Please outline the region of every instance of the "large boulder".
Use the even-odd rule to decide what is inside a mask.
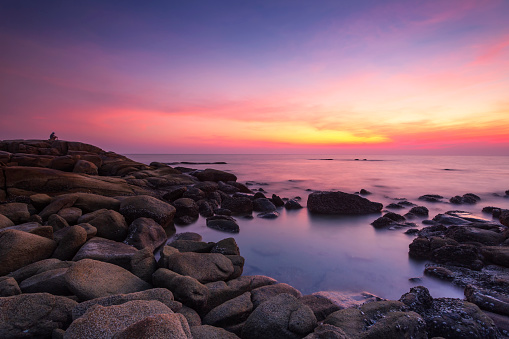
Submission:
[[[71,170],[75,173],[87,174],[92,175],[98,175],[98,167],[93,163],[89,161],[85,160],[78,160],[75,164],[73,170]]]
[[[52,200],[39,214],[43,220],[47,220],[50,216],[57,213],[62,209],[72,207],[76,201],[77,197],[71,194],[65,194],[67,195],[58,196],[52,199]]]
[[[271,299],[276,296],[282,294],[288,294],[298,298],[302,297],[301,292],[289,285],[285,283],[275,283],[277,284],[272,284],[256,288],[251,291],[251,298],[253,302],[254,307],[257,307],[266,301]]]
[[[18,269],[24,266],[50,257],[58,244],[55,241],[36,235],[17,230],[6,230],[1,232],[0,233],[0,276],[5,275]]]
[[[264,303],[254,310],[248,318],[242,330],[242,339],[248,339],[269,338],[278,339],[301,338],[312,332],[317,325],[317,321],[311,309],[293,296],[288,294],[280,294]]]
[[[97,229],[97,236],[116,241],[123,241],[126,237],[128,233],[128,226],[125,219],[123,215],[113,210],[102,209],[83,215],[78,219],[78,223],[87,223],[93,226]]]
[[[500,223],[504,225],[509,227],[509,210],[507,209],[502,209],[499,218]]]
[[[234,214],[240,214],[238,215],[247,214],[251,214],[253,210],[253,204],[252,200],[247,197],[228,197],[223,200],[221,206],[222,208],[230,210]]]
[[[6,227],[14,226],[14,223],[7,217],[2,214],[0,214],[0,229],[2,229]]]
[[[63,261],[54,258],[50,258],[35,262],[31,264],[25,266],[9,274],[10,277],[12,277],[19,283],[33,276],[44,272],[61,268],[67,268],[72,266],[73,262]]]
[[[245,292],[245,293],[222,304],[216,307],[206,314],[203,320],[203,324],[226,328],[224,327],[234,326],[246,321],[253,310],[253,304],[251,300],[251,292]]]
[[[168,261],[167,268],[177,273],[195,278],[200,282],[204,283],[221,280],[226,280],[231,276],[234,271],[232,261],[222,254],[216,253],[199,253],[189,252],[179,253],[179,252],[169,256]]]
[[[131,263],[133,256],[139,251],[133,247],[126,244],[122,243],[99,237],[94,237],[83,245],[76,254],[72,260],[77,261],[84,259],[92,259],[117,265],[131,271]]]
[[[68,267],[64,268],[60,268],[43,272],[32,276],[26,279],[21,282],[20,286],[22,293],[44,293],[42,292],[50,293],[54,295],[69,295],[71,294],[69,290],[65,279],[65,275],[68,269]]]
[[[62,260],[71,260],[85,243],[87,240],[87,231],[81,226],[76,225],[69,227],[66,233],[63,237],[59,242],[57,247],[54,253],[53,252],[53,257]]]
[[[90,259],[83,259],[74,264],[67,272],[65,277],[69,288],[80,300],[84,301],[101,297],[117,294],[130,293],[142,291],[151,288],[151,285],[136,276],[130,272],[116,265]]]
[[[65,208],[58,211],[57,215],[58,215],[64,219],[69,225],[73,225],[77,224],[79,219],[82,215],[83,214],[82,210],[76,207],[68,207],[70,208]]]
[[[17,282],[14,278],[6,276],[2,276],[4,277],[0,277],[0,297],[6,297],[16,295],[18,295],[22,293],[18,283]]]
[[[192,335],[194,339],[241,339],[237,335],[226,330],[222,328],[208,325],[203,325],[199,326],[192,326],[190,329]]]
[[[101,209],[106,209],[118,211],[120,207],[120,201],[114,198],[90,193],[74,193],[73,195],[77,196],[77,199],[74,204],[74,207],[80,208],[84,213],[89,213]]]
[[[161,225],[163,228],[167,228],[171,226],[176,210],[172,205],[150,196],[144,195],[125,198],[121,201],[120,208],[120,212],[126,219],[129,224],[141,217],[151,218]]]
[[[217,182],[221,181],[225,182],[230,181],[235,181],[238,179],[237,178],[234,174],[214,169],[209,168],[195,173],[193,174],[201,181],[210,181]]]
[[[227,232],[230,233],[237,233],[241,230],[235,219],[232,217],[224,215],[217,215],[215,216],[211,216],[206,219],[206,223],[207,227],[221,231]]]
[[[133,221],[129,227],[129,231],[124,243],[132,246],[138,249],[148,248],[153,251],[165,243],[167,239],[166,231],[156,222],[153,219],[141,217]]]
[[[23,294],[4,298],[0,298],[0,337],[5,339],[12,338],[51,338],[54,329],[66,329],[71,322],[71,311],[78,303],[66,297],[56,296],[46,293],[36,293],[34,294]]]
[[[129,326],[120,332],[119,332],[114,335],[114,339],[138,339],[136,338],[153,339],[167,338],[178,339],[193,339],[189,326],[185,317],[180,314],[157,314],[145,318]]]
[[[135,323],[148,317],[155,315],[163,314],[172,315],[173,313],[170,308],[158,301],[134,300],[122,304],[105,307],[104,306],[96,305],[87,310],[83,316],[73,321],[64,334],[64,338],[75,339],[91,339],[95,338],[100,339],[113,337]]]
[[[320,214],[330,214],[353,215],[364,214],[379,213],[383,207],[382,203],[372,202],[367,199],[354,194],[350,194],[342,192],[332,192],[320,191],[311,193],[308,197],[307,207],[310,212]]]
[[[9,203],[0,205],[0,213],[9,219],[15,224],[19,224],[24,223],[29,221],[30,215],[27,204],[23,203]]]

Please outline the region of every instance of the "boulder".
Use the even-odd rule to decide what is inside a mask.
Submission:
[[[182,307],[176,312],[181,314],[186,318],[189,325],[190,326],[198,326],[202,325],[202,321],[200,315],[193,309],[184,305],[182,305]]]
[[[251,291],[251,297],[254,307],[256,308],[266,301],[271,299],[278,295],[282,294],[286,294],[291,295],[296,298],[302,297],[301,292],[289,285],[285,283],[278,283],[276,284],[268,285],[257,288]]]
[[[16,230],[25,232],[40,236],[48,239],[53,240],[53,230],[52,226],[43,226],[37,222],[27,222],[29,223],[24,223],[19,225],[7,227],[0,229],[0,233],[1,231],[12,230]]]
[[[205,253],[209,253],[215,245],[215,243],[211,242],[206,243],[201,241],[183,240],[175,240],[168,244],[168,245],[174,248],[178,249],[179,252],[188,252]]]
[[[285,338],[301,338],[312,332],[317,325],[317,321],[311,309],[293,296],[289,294],[280,294],[267,301],[255,309],[248,318],[242,330],[242,339],[272,338],[274,339]]]
[[[350,339],[342,329],[338,327],[332,325],[326,324],[320,324],[315,328],[314,332],[303,338],[306,339]]]
[[[57,214],[65,220],[69,225],[73,225],[77,224],[79,219],[82,215],[82,210],[76,207],[68,207],[70,208],[65,208],[60,210]]]
[[[499,220],[501,224],[509,227],[509,210],[507,209],[502,209],[499,218]]]
[[[14,223],[8,218],[2,214],[0,214],[0,229],[2,229],[6,227],[14,226]]]
[[[174,300],[172,292],[165,288],[153,288],[144,291],[126,294],[117,294],[85,301],[78,304],[72,311],[72,316],[73,320],[77,319],[85,314],[87,310],[96,305],[99,305],[105,307],[116,305],[120,305],[133,300],[147,300],[145,301],[155,300],[164,304],[175,312],[179,310],[182,305]]]
[[[137,251],[131,258],[130,269],[131,272],[141,279],[150,283],[152,280],[152,276],[158,267],[153,252],[150,248],[146,248]]]
[[[214,245],[210,252],[213,253],[219,253],[225,255],[240,255],[240,251],[235,239],[230,237],[225,239],[221,240]]]
[[[214,211],[213,204],[206,200],[200,200],[197,202],[199,210],[199,214],[204,217],[210,217],[214,215]]]
[[[75,164],[73,170],[71,170],[75,173],[78,173],[92,175],[98,175],[98,167],[93,163],[89,161],[85,160],[78,160]]]
[[[151,285],[137,277],[130,272],[116,265],[90,259],[83,259],[74,264],[67,272],[65,276],[69,289],[82,301],[88,300],[111,295],[137,292],[152,288]]]
[[[308,196],[308,210],[313,213],[324,214],[364,214],[377,213],[381,211],[383,206],[382,204],[376,202],[372,202],[367,199],[354,194],[350,194],[342,192],[330,192],[320,191],[312,193]]]
[[[509,297],[506,293],[501,293],[491,290],[484,289],[471,285],[467,285],[465,288],[464,293],[467,301],[475,304],[481,309],[504,315],[509,317]]]
[[[450,281],[454,280],[455,276],[454,272],[444,267],[436,266],[429,266],[425,268],[424,273],[424,274],[438,278],[444,280]]]
[[[47,220],[51,215],[56,214],[62,209],[72,207],[78,198],[74,195],[70,194],[65,194],[67,195],[58,196],[52,199],[52,200],[39,214],[43,220]]]
[[[259,198],[254,200],[253,201],[253,210],[259,212],[268,212],[275,211],[276,207],[269,199],[265,198]]]
[[[191,333],[194,339],[241,339],[237,335],[226,330],[222,328],[208,325],[203,325],[199,326],[194,326],[190,327]]]
[[[174,201],[172,205],[176,208],[175,219],[176,223],[184,224],[188,224],[196,221],[199,215],[199,208],[197,203],[193,199],[187,198],[181,198]]]
[[[326,317],[332,313],[341,309],[338,305],[334,304],[331,300],[323,296],[319,295],[305,295],[298,299],[310,308],[319,322],[325,320]]]
[[[61,171],[70,172],[72,172],[74,167],[76,163],[76,159],[75,157],[68,155],[64,155],[66,156],[59,156],[52,159],[50,166],[50,168]]]
[[[87,232],[83,227],[75,225],[76,226],[71,226],[64,236],[59,242],[57,247],[54,253],[53,252],[53,257],[62,260],[71,260],[85,243],[87,240]]]
[[[156,222],[153,219],[141,217],[133,221],[129,227],[127,237],[123,242],[134,247],[138,249],[148,248],[152,251],[164,244],[167,240],[167,236],[165,230]]]
[[[0,214],[1,214],[9,219],[16,225],[27,222],[29,221],[30,215],[27,204],[23,203],[19,203],[13,202],[15,203],[0,204]]]
[[[184,253],[175,253],[169,257],[167,268],[179,274],[192,277],[203,283],[221,280],[226,280],[231,276],[234,271],[233,263],[224,255],[217,253],[202,253],[186,252]]]
[[[185,191],[186,192],[187,191],[187,187],[179,187],[175,189],[169,191],[163,195],[163,199],[171,202],[172,201],[176,200],[182,197]]]
[[[52,214],[48,219],[48,221],[46,223],[47,226],[51,226],[54,232],[55,232],[64,228],[70,227],[66,220],[57,214]]]
[[[161,225],[164,228],[169,228],[172,224],[176,209],[171,205],[167,203],[150,196],[144,195],[125,198],[121,201],[120,208],[120,212],[126,219],[129,224],[141,217],[151,218]]]
[[[434,194],[426,194],[421,196],[417,199],[429,202],[441,202],[444,197],[440,195]]]
[[[145,318],[127,327],[113,336],[114,339],[138,339],[136,338],[153,339],[167,338],[178,339],[193,339],[189,326],[184,316],[180,314],[157,314]]]
[[[195,309],[200,309],[206,305],[209,294],[207,287],[202,284],[197,280],[189,276],[184,276],[164,268],[159,268],[153,275],[153,282],[154,286],[167,288],[172,292],[176,300],[180,301],[182,303]]]
[[[207,194],[203,191],[200,189],[196,187],[190,187],[192,188],[188,188],[182,195],[183,198],[189,198],[195,201],[198,201],[203,199],[206,198]]]
[[[96,211],[82,215],[78,220],[78,223],[87,223],[93,226],[97,229],[97,236],[116,241],[122,241],[126,238],[128,231],[128,226],[125,219],[123,215],[118,212],[111,210],[101,209]]]
[[[126,244],[99,237],[95,237],[83,245],[76,254],[72,260],[75,261],[79,261],[83,259],[93,259],[98,261],[110,263],[122,267],[127,270],[131,270],[131,261],[133,256],[139,251],[133,247]]]
[[[290,210],[295,210],[303,208],[301,204],[297,201],[293,199],[289,199],[284,205],[285,209]]]
[[[448,298],[432,298],[427,289],[422,286],[412,287],[409,292],[403,295],[399,300],[413,311],[419,313],[426,322],[426,330],[429,337],[460,338],[478,339],[485,338],[500,338],[496,327],[492,320],[480,310],[478,306],[469,302],[458,299]]]
[[[37,274],[51,270],[62,268],[67,268],[71,266],[75,262],[68,262],[59,260],[59,259],[52,258],[50,259],[46,259],[39,261],[33,263],[25,266],[9,274],[9,276],[14,278],[19,284],[26,279]]]
[[[201,181],[212,181],[217,182],[221,181],[225,182],[230,181],[235,181],[238,179],[237,178],[234,174],[214,169],[209,169],[211,168],[196,172],[193,174]]]
[[[192,232],[181,232],[183,233],[178,233],[173,236],[173,239],[176,240],[187,240],[198,241],[202,241],[202,237],[200,234]]]
[[[40,260],[46,259],[51,256],[57,245],[55,241],[36,235],[16,230],[6,230],[1,232],[0,233],[0,261],[3,265],[0,265],[0,276],[5,275],[22,267]]]
[[[224,183],[225,182],[219,181],[218,184],[218,189],[223,192],[227,194],[233,194],[241,191],[240,190],[240,189],[232,185]]]
[[[234,279],[239,277],[242,275],[245,262],[245,258],[239,255],[226,255],[226,256],[231,262],[233,266],[234,270],[234,272],[232,273],[228,279]]]
[[[221,231],[231,233],[238,233],[240,230],[239,226],[234,218],[224,215],[216,215],[218,216],[213,216],[206,219],[206,223],[207,227]]]
[[[0,337],[5,339],[12,338],[51,338],[52,334],[55,329],[65,329],[71,324],[71,311],[78,303],[66,297],[56,296],[46,293],[34,293],[32,294],[23,294],[4,298],[0,298]]]
[[[253,310],[253,304],[251,300],[251,292],[245,292],[245,293],[222,304],[216,307],[206,314],[203,320],[203,324],[221,327],[225,327],[237,325],[247,320],[247,319]]]
[[[118,211],[120,207],[120,201],[114,198],[90,193],[74,193],[73,195],[77,196],[77,199],[74,204],[74,207],[80,208],[84,213],[89,213],[101,209],[106,209],[111,210]]]
[[[0,277],[0,298],[3,297],[7,297],[21,294],[21,290],[17,282],[14,278],[6,276],[2,276],[4,277]]]
[[[450,199],[450,202],[453,204],[474,204],[481,200],[482,199],[478,196],[472,193],[468,193],[461,196],[455,196]]]
[[[32,276],[22,281],[20,285],[21,291],[24,293],[49,293],[55,295],[70,295],[71,293],[68,288],[65,278],[65,274],[69,268],[65,267],[46,271]]]
[[[83,316],[73,321],[64,334],[64,338],[81,339],[93,339],[112,338],[126,329],[130,326],[148,317],[162,314],[169,315],[173,315],[172,310],[159,301],[134,300],[122,304],[105,307],[96,305],[87,310]]]
[[[489,230],[483,229],[478,227],[460,226],[451,226],[446,233],[446,236],[455,240],[461,243],[479,243],[491,246],[498,245],[505,240],[503,234]]]
[[[486,246],[481,248],[481,253],[484,258],[488,263],[493,263],[505,267],[509,267],[509,246]]]
[[[446,245],[440,247],[436,249],[431,252],[430,260],[431,260],[437,263],[454,265],[455,266],[465,267],[476,270],[480,270],[482,266],[481,256],[477,247],[470,245]]]
[[[226,197],[222,202],[221,206],[222,208],[230,210],[233,214],[237,214],[241,215],[246,214],[251,214],[253,210],[253,202],[247,197]]]

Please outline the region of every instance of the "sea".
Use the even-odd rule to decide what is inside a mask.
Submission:
[[[404,199],[429,209],[431,218],[440,213],[452,210],[461,210],[489,220],[493,217],[481,211],[483,207],[492,206],[509,209],[509,197],[504,192],[509,189],[509,156],[461,156],[335,155],[187,154],[126,154],[130,158],[141,163],[162,162],[174,167],[180,166],[198,169],[213,168],[233,173],[241,183],[248,184],[253,191],[262,190],[267,197],[276,194],[284,198],[297,199],[305,208],[308,196],[313,191],[338,191],[354,193],[364,189],[372,193],[366,198],[386,205]],[[251,218],[236,218],[241,229],[237,235],[206,228],[205,218],[200,217],[196,223],[186,226],[176,226],[178,232],[195,232],[203,235],[203,240],[216,242],[227,237],[234,237],[245,260],[244,275],[266,275],[293,286],[305,294],[321,291],[352,293],[366,292],[388,299],[398,299],[412,287],[422,285],[427,287],[433,297],[446,297],[463,298],[463,289],[423,274],[426,262],[408,258],[408,247],[416,235],[405,235],[407,228],[393,229],[376,229],[370,224],[381,215],[347,216],[327,216],[310,214],[307,209],[287,210],[279,208],[280,217],[273,219]],[[472,192],[482,198],[476,205],[454,205],[449,203],[449,197]],[[444,197],[442,202],[428,202],[417,199],[424,194],[437,194]],[[421,230],[424,218],[410,220]],[[408,212],[409,208],[391,211],[402,214]]]

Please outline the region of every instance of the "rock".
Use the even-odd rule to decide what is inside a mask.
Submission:
[[[0,204],[0,213],[12,221],[16,225],[27,222],[29,221],[30,215],[27,204],[14,202],[15,203]]]
[[[151,288],[150,284],[140,279],[130,272],[116,265],[90,259],[83,259],[74,264],[67,272],[65,277],[69,288],[79,299],[83,301],[116,294],[129,293],[137,292]]]
[[[203,325],[201,326],[191,326],[190,330],[194,339],[241,339],[237,335],[226,330],[222,328],[208,325]]]
[[[308,210],[313,213],[324,214],[364,214],[377,213],[382,210],[383,205],[379,203],[369,201],[369,200],[359,196],[342,192],[330,192],[320,191],[312,193],[308,196]]]
[[[216,307],[206,314],[203,320],[203,324],[221,327],[226,327],[240,324],[247,320],[248,317],[253,310],[253,304],[251,301],[251,292],[245,292],[245,293],[222,304]]]
[[[174,314],[167,306],[158,301],[134,300],[122,304],[105,307],[98,305],[92,307],[81,317],[73,321],[65,333],[64,338],[80,339],[105,338],[111,338],[137,322],[151,316],[161,314],[170,315]]]
[[[242,215],[245,214],[251,214],[253,210],[253,202],[247,197],[228,197],[222,201],[221,207],[229,210],[234,214]]]
[[[499,218],[499,220],[501,224],[509,227],[509,210],[505,209],[502,209]]]
[[[58,259],[52,258],[51,259],[47,259],[35,262],[31,264],[25,266],[9,274],[9,276],[14,278],[19,284],[26,279],[37,274],[51,270],[62,268],[67,268],[72,266],[73,262],[66,262]]]
[[[186,252],[184,253],[175,253],[169,257],[167,268],[179,274],[192,277],[203,283],[221,280],[226,280],[231,276],[234,271],[233,263],[228,258],[221,254],[217,253],[202,253]]]
[[[5,339],[12,338],[50,338],[54,329],[64,329],[68,327],[71,322],[71,311],[78,303],[66,297],[56,296],[46,293],[35,293],[33,294],[23,294],[4,298],[0,298],[0,330],[0,337]]]
[[[62,196],[58,196],[52,199],[51,203],[46,206],[39,214],[43,220],[47,220],[51,215],[56,214],[62,209],[72,207],[77,200],[77,196],[71,194],[67,194]]]
[[[25,232],[40,236],[48,239],[53,240],[53,228],[50,226],[43,226],[37,222],[29,222],[27,223],[26,223],[14,226],[6,227],[2,229],[0,229],[0,232],[8,230],[16,230]]]
[[[210,252],[213,253],[219,253],[225,255],[240,255],[240,251],[238,246],[234,238],[227,238],[222,240],[221,240],[214,245]]]
[[[212,205],[208,201],[204,200],[200,200],[199,202],[198,200],[199,213],[201,216],[206,217],[210,217],[214,215],[214,209]]]
[[[430,259],[435,262],[444,264],[448,264],[456,266],[465,267],[470,268],[476,270],[480,270],[483,266],[478,248],[470,245],[446,245],[432,251]]]
[[[123,200],[120,205],[120,213],[124,215],[129,224],[138,218],[143,217],[151,218],[161,225],[164,228],[169,228],[172,224],[176,211],[175,207],[169,204],[150,196],[144,195],[129,197]]]
[[[54,232],[55,232],[64,228],[70,227],[69,226],[69,225],[65,219],[60,216],[56,214],[52,214],[48,219],[47,223],[46,224],[47,226],[51,226]]]
[[[202,236],[199,234],[192,232],[184,232],[182,233],[178,233],[173,236],[173,239],[176,240],[187,240],[198,241],[202,241]]]
[[[198,201],[203,199],[206,198],[206,193],[200,189],[195,187],[191,187],[193,188],[188,188],[186,192],[183,193],[182,197],[185,198],[189,198],[195,201]]]
[[[450,226],[446,233],[446,236],[455,240],[461,243],[479,243],[491,246],[498,245],[505,240],[503,234],[480,228],[476,227],[462,226]]]
[[[409,255],[411,258],[418,259],[429,259],[431,254],[430,241],[430,240],[424,237],[417,237],[419,238],[415,238],[409,246]]]
[[[164,244],[167,240],[167,236],[165,230],[157,223],[153,219],[141,217],[133,221],[129,227],[127,238],[123,242],[127,244],[133,246],[138,249],[148,248],[152,251]]]
[[[21,294],[21,290],[17,282],[14,278],[6,276],[2,276],[4,277],[0,277],[0,298],[3,297],[7,297]]]
[[[155,288],[133,293],[112,295],[81,302],[72,311],[72,316],[73,320],[77,319],[85,314],[87,310],[96,305],[107,307],[115,305],[120,305],[133,300],[147,300],[145,301],[155,300],[161,302],[174,311],[178,311],[182,307],[180,303],[174,301],[173,293],[165,288]]]
[[[368,302],[380,301],[385,300],[372,294],[367,292],[353,293],[349,292],[333,291],[321,291],[313,293],[313,296],[317,296],[328,299],[330,301],[341,309],[356,307]]]
[[[176,300],[180,301],[182,303],[195,309],[200,309],[206,305],[209,294],[207,287],[202,284],[197,280],[189,276],[184,276],[164,268],[159,268],[153,275],[153,282],[154,286],[167,288],[172,292]]]
[[[284,205],[285,209],[290,210],[295,210],[303,208],[301,204],[297,201],[293,199],[289,199]]]
[[[52,199],[49,195],[41,193],[39,194],[35,194],[30,196],[30,204],[32,204],[38,211],[43,210],[46,206],[50,204]]]
[[[7,230],[0,232],[0,261],[3,265],[0,265],[0,276],[5,275],[31,263],[48,258],[51,256],[57,245],[55,241],[36,235],[16,230]]]
[[[78,160],[75,164],[73,170],[71,170],[75,173],[78,173],[92,175],[98,175],[98,167],[93,163],[89,161],[83,160]]]
[[[484,311],[485,314],[491,318],[502,335],[502,337],[509,337],[509,317],[507,316],[502,315],[493,313],[488,311]]]
[[[481,248],[481,252],[486,262],[490,262],[504,267],[509,267],[509,247],[505,246],[486,246]]]
[[[259,198],[254,200],[253,201],[253,210],[259,212],[271,212],[276,210],[276,207],[269,199],[265,198]]]
[[[337,311],[328,316],[324,323],[341,328],[349,338],[428,338],[425,331],[426,325],[420,315],[414,312],[408,312],[404,304],[397,301],[378,301],[376,302],[366,303],[358,308],[350,308]]]
[[[71,156],[68,155],[64,156],[60,156],[56,157],[51,161],[50,168],[61,171],[70,172],[72,172],[74,167],[76,163],[76,159]]]
[[[263,286],[252,290],[251,292],[252,296],[251,297],[254,307],[256,308],[264,302],[273,298],[278,295],[283,294],[288,294],[298,298],[302,297],[302,293],[290,285],[283,283],[279,283],[271,285]]]
[[[278,195],[274,194],[273,195],[271,200],[276,207],[280,207],[284,206],[284,202]]]
[[[226,256],[231,262],[233,266],[234,270],[234,271],[230,276],[228,279],[233,279],[237,278],[241,276],[243,272],[243,268],[245,263],[245,259],[242,256],[238,255],[226,255]]]
[[[323,296],[319,295],[305,295],[298,299],[310,308],[319,322],[325,320],[326,317],[332,313],[341,309],[342,308],[335,304],[329,299]]]
[[[223,192],[227,194],[233,194],[241,191],[240,190],[240,189],[232,185],[227,184],[221,181],[219,181],[218,184],[218,189]]]
[[[385,228],[395,224],[395,221],[387,217],[383,216],[378,218],[370,224],[376,228]]]
[[[217,182],[221,181],[225,182],[230,181],[235,181],[238,179],[237,178],[234,174],[218,170],[212,169],[209,168],[195,173],[193,174],[201,181],[212,181]]]
[[[184,240],[175,240],[168,244],[168,245],[174,248],[178,249],[179,252],[188,252],[205,253],[209,253],[215,245],[215,243],[211,242],[208,243],[200,241]]]
[[[419,231],[419,229],[413,228],[406,230],[404,233],[409,235],[413,235],[418,233]]]
[[[131,270],[131,261],[133,256],[139,251],[133,247],[126,244],[99,237],[94,237],[94,238],[85,243],[76,254],[72,260],[75,261],[79,261],[83,259],[93,259],[98,261],[110,263],[122,267],[127,270]]]
[[[242,339],[259,338],[301,338],[312,332],[318,323],[311,309],[302,303],[292,295],[284,293],[274,297],[264,303],[254,310],[248,318],[242,330]]]
[[[207,227],[221,231],[227,232],[230,233],[238,233],[240,230],[239,226],[234,218],[228,216],[222,215],[216,215],[218,216],[213,216],[206,219],[206,223]]]
[[[14,226],[14,224],[11,220],[5,216],[6,215],[0,214],[0,229],[7,227]]]
[[[87,223],[93,226],[97,229],[97,236],[108,239],[121,242],[125,239],[128,233],[128,226],[125,219],[123,215],[118,212],[111,210],[101,209],[81,216],[78,221],[80,223]]]
[[[59,241],[58,245],[54,253],[53,252],[53,257],[62,260],[71,260],[85,243],[87,240],[87,232],[83,227],[75,225],[70,227],[63,238]]]
[[[452,271],[444,267],[436,266],[430,266],[425,268],[424,273],[424,274],[438,278],[444,280],[450,281],[454,280],[455,275]]]
[[[171,202],[180,198],[182,198],[183,194],[187,191],[187,187],[179,187],[168,192],[163,195],[163,199]]]
[[[68,207],[70,208],[65,208],[60,210],[57,214],[64,219],[70,225],[74,225],[78,223],[78,219],[82,216],[82,210],[76,207]]]
[[[199,214],[199,208],[196,202],[189,198],[181,198],[174,201],[173,205],[176,209],[175,218],[175,222],[184,224],[188,224],[183,217],[188,217],[189,220],[194,222],[198,218]]]
[[[420,217],[426,217],[429,215],[429,211],[426,207],[422,206],[415,206],[410,209],[409,213]]]
[[[474,204],[481,200],[481,198],[480,197],[476,195],[471,193],[467,193],[462,196],[455,196],[450,199],[450,202],[453,204]]]
[[[258,219],[259,218],[268,219],[277,219],[275,218],[279,217],[279,213],[277,211],[273,211],[271,212],[265,212],[257,214]]]
[[[130,267],[131,272],[143,280],[147,282],[151,283],[153,274],[158,267],[153,252],[150,248],[145,248],[138,251],[131,257]]]
[[[49,293],[55,295],[70,295],[71,293],[68,288],[65,278],[65,274],[69,268],[65,267],[46,271],[32,276],[26,279],[21,282],[20,286],[22,293]]]
[[[459,299],[447,298],[438,298],[434,299],[429,295],[429,291],[424,286],[418,286],[413,288],[407,293],[402,296],[400,300],[405,304],[413,311],[419,313],[426,322],[426,330],[429,337],[460,338],[499,338],[498,331],[492,320],[487,316],[474,304]]]
[[[198,326],[202,325],[202,322],[199,314],[193,309],[184,305],[183,305],[181,309],[177,311],[177,312],[181,314],[186,318],[189,325],[190,326]]]
[[[506,294],[480,288],[472,285],[469,285],[465,287],[464,293],[467,301],[476,304],[479,308],[500,314],[504,315],[509,316],[509,296]]]
[[[77,197],[77,199],[74,204],[74,207],[81,209],[84,213],[88,213],[103,209],[118,211],[120,207],[120,201],[114,198],[103,196],[97,194],[87,193],[73,193],[73,195]]]
[[[442,200],[444,197],[439,195],[433,194],[428,194],[421,196],[417,199],[422,200],[429,202],[441,202],[441,198]]]
[[[349,338],[344,331],[340,328],[332,325],[324,324],[320,324],[315,328],[314,332],[303,338],[306,339],[349,339]]]
[[[152,339],[166,338],[183,339],[193,339],[189,326],[184,316],[179,314],[159,314],[150,316],[136,322],[120,332],[116,333],[113,337],[115,339],[135,339],[139,338]]]

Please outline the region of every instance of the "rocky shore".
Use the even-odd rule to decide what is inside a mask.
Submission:
[[[202,215],[208,227],[232,234],[241,231],[235,218],[255,215],[261,218],[278,218],[280,208],[297,209],[304,207],[296,200],[252,191],[248,186],[239,182],[234,174],[213,169],[197,170],[154,162],[148,166],[94,146],[78,142],[35,140],[0,141],[0,338],[320,338],[500,338],[507,335],[509,310],[509,211],[491,208],[500,222],[481,219],[460,211],[451,211],[427,221],[428,227],[415,231],[416,237],[409,247],[409,256],[430,261],[425,273],[465,287],[466,300],[447,298],[433,298],[425,287],[416,286],[398,300],[385,300],[369,294],[355,295],[321,292],[306,295],[289,285],[261,275],[243,276],[244,260],[234,238],[229,236],[219,242],[207,242],[197,233],[176,233],[175,225],[192,224]],[[330,214],[380,214],[384,207],[359,195],[338,192],[312,192],[308,198],[307,208],[311,213]],[[412,227],[411,218],[428,216],[427,208],[400,202],[385,207],[391,209],[412,208],[405,216],[388,211],[372,224],[376,227]],[[474,195],[455,196],[451,203],[474,203],[478,201]]]

